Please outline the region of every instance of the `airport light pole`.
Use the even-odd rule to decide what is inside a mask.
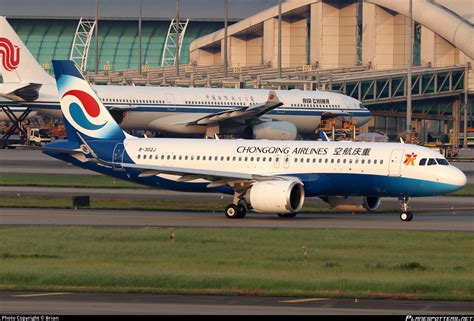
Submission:
[[[224,77],[227,77],[228,75],[227,68],[228,70],[228,51],[227,53],[228,47],[228,0],[225,0],[225,12],[224,31]]]
[[[278,23],[278,78],[282,78],[282,0],[279,0]]]
[[[176,76],[179,77],[179,60],[180,40],[180,36],[179,17],[179,0],[176,0],[176,23],[177,29],[176,27],[177,32],[176,41],[175,63],[176,63]]]
[[[138,30],[138,69],[139,75],[142,75],[142,67],[141,69],[142,63],[142,0],[139,0],[139,11]]]
[[[408,0],[409,2],[409,33],[408,56],[408,62],[406,88],[407,86],[407,102],[406,125],[406,130],[411,132],[412,128],[412,123],[411,125],[412,119],[412,75],[413,53],[413,33],[412,26],[413,22],[412,15],[412,0]]]
[[[99,10],[99,0],[96,0],[96,8],[95,27],[95,72],[96,76],[98,74],[99,66],[99,52],[98,43],[99,45],[98,36],[98,30]]]

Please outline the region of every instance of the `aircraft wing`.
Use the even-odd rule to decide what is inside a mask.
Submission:
[[[207,125],[217,123],[228,120],[244,121],[248,119],[253,119],[257,118],[271,110],[275,109],[283,104],[279,99],[274,91],[270,91],[266,102],[257,105],[240,107],[223,111],[208,115],[192,121],[183,124],[190,125]]]
[[[285,176],[261,175],[251,174],[238,172],[234,172],[215,170],[194,169],[174,167],[137,164],[122,163],[120,165],[125,168],[141,170],[143,172],[138,176],[143,177],[155,176],[161,174],[167,174],[180,176],[177,181],[182,182],[190,181],[198,179],[203,179],[211,181],[208,187],[214,187],[228,185],[234,188],[238,185],[245,189],[249,187],[251,183],[256,181],[275,180],[296,180],[302,184],[298,178]]]

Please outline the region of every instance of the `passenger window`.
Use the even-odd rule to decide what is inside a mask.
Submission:
[[[428,161],[428,165],[427,163],[428,166],[434,165],[438,165],[437,164],[435,159],[430,158]]]
[[[196,158],[196,160],[200,160],[200,156],[198,155]]]
[[[296,159],[295,157],[294,162],[297,163],[298,161],[297,157]]]
[[[326,163],[328,163],[328,159],[326,157],[325,162]]]
[[[380,160],[380,164],[383,164],[383,160]]]
[[[337,162],[338,165],[340,163],[340,159],[338,157]]]
[[[250,160],[252,163],[254,161],[254,157],[251,157]]]
[[[377,164],[377,160],[374,160],[373,164]]]
[[[164,160],[164,155],[161,155],[161,160]]]
[[[167,160],[170,160],[170,155],[167,155]]]
[[[371,164],[371,160],[369,158],[367,161],[367,164]]]
[[[343,159],[343,163],[346,164],[346,159]]]
[[[361,162],[361,164],[364,164],[365,163],[365,159],[362,159]]]
[[[334,159],[331,159],[331,164],[335,163],[334,162]]]
[[[140,153],[137,157],[139,160],[141,157]]]

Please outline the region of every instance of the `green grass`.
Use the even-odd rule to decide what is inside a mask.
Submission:
[[[402,231],[229,228],[174,228],[174,243],[170,242],[170,228],[38,227],[0,227],[2,238],[0,245],[0,290],[95,291],[251,295],[340,297],[358,297],[474,300],[474,258],[472,254],[473,234],[466,232],[430,232]],[[303,245],[309,249],[308,261],[304,260]]]
[[[0,173],[0,185],[7,186],[39,186],[62,187],[77,187],[100,188],[147,188],[145,186],[121,180],[116,179],[112,177],[103,175],[81,175],[59,174],[41,174],[19,173]]]
[[[447,195],[458,196],[474,196],[474,184],[467,184],[464,188],[455,192],[449,194]]]

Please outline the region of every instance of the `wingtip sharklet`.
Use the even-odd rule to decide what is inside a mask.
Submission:
[[[268,98],[268,102],[271,103],[279,103],[280,101],[276,93],[274,92],[276,91],[271,90],[270,92],[269,90]]]

